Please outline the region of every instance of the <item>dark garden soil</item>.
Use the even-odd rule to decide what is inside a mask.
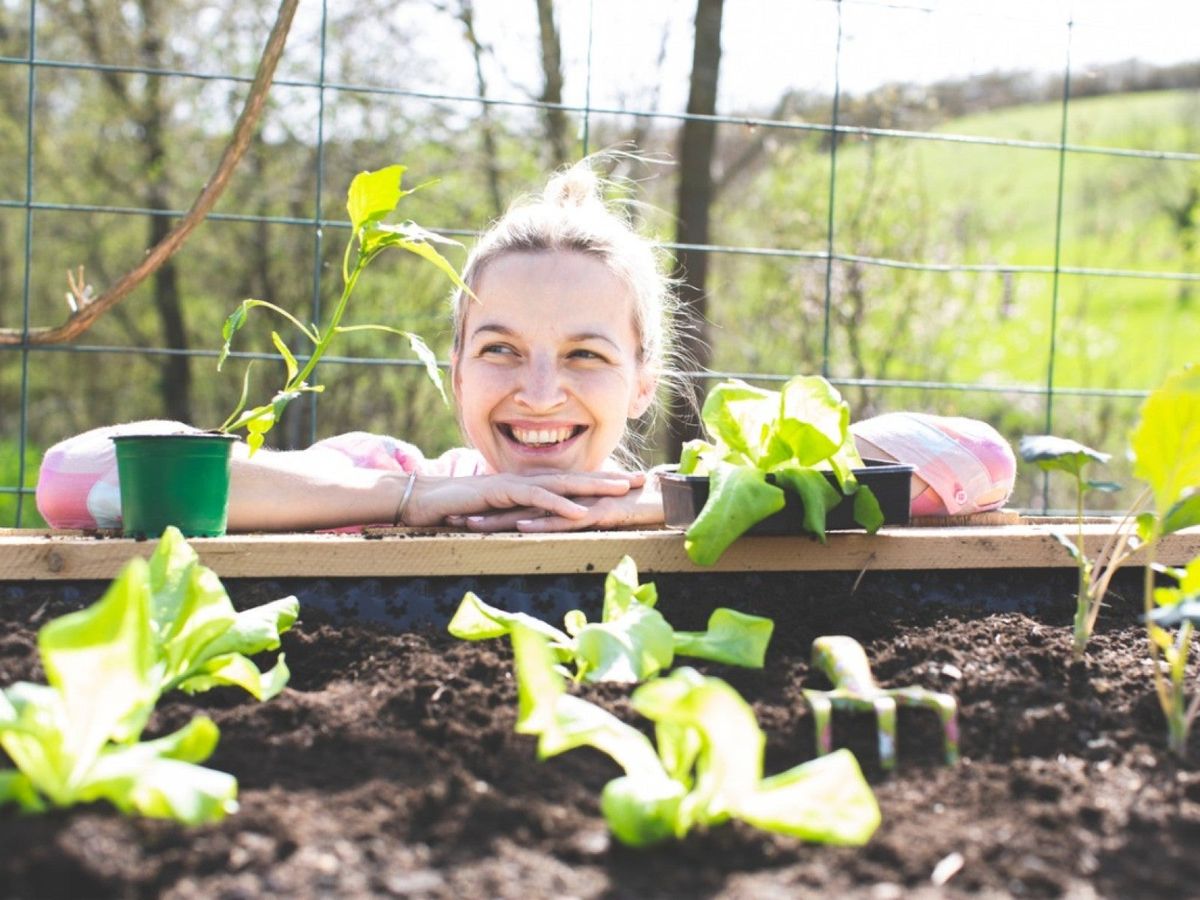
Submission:
[[[719,598],[727,605],[776,617],[775,636],[764,671],[742,671],[703,663],[696,668],[726,678],[750,700],[768,737],[768,775],[813,756],[813,729],[800,689],[827,686],[808,663],[811,640],[824,633],[850,633],[867,647],[877,678],[886,686],[920,684],[958,697],[963,758],[954,768],[941,765],[941,735],[930,712],[901,710],[897,769],[885,775],[876,759],[873,722],[865,716],[835,714],[835,742],[856,752],[882,806],[883,823],[866,848],[817,847],[731,823],[649,850],[630,850],[611,840],[598,808],[599,791],[619,771],[608,758],[584,748],[538,763],[532,738],[514,734],[515,692],[507,641],[465,644],[429,628],[400,634],[310,605],[283,645],[294,676],[287,691],[262,705],[231,689],[163,699],[151,730],[171,730],[201,710],[216,719],[223,735],[210,765],[238,776],[241,810],[220,824],[192,829],[160,821],[126,819],[99,805],[34,818],[0,811],[0,895],[13,898],[432,897],[940,897],[944,896],[1129,897],[1196,895],[1200,881],[1200,748],[1193,742],[1189,764],[1179,765],[1165,753],[1165,725],[1154,699],[1148,658],[1133,599],[1113,598],[1083,665],[1069,662],[1070,577],[1038,590],[1062,597],[1057,605],[996,602],[1015,593],[1006,572],[981,576],[957,593],[978,595],[977,602],[927,596],[913,575],[864,577],[804,576],[804,592],[785,579],[763,580]],[[0,605],[0,683],[43,678],[34,653],[33,628],[69,608],[61,590],[50,586],[20,591]],[[658,579],[662,610],[677,628],[701,628],[712,603],[689,594],[696,581]],[[624,687],[582,688],[581,694],[634,722]]]

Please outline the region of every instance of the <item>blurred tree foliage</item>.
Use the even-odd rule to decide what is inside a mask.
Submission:
[[[631,141],[647,157],[678,158],[679,119],[664,113],[654,72],[621,91],[622,107],[581,115],[537,105],[579,102],[583,90],[561,76],[584,37],[547,16],[551,3],[530,4],[510,39],[545,69],[524,84],[480,30],[475,0],[363,0],[302,4],[259,133],[216,211],[171,263],[72,346],[30,351],[26,394],[28,441],[39,448],[96,425],[141,418],[182,417],[202,426],[218,424],[235,402],[245,361],[214,371],[221,323],[244,296],[266,298],[314,321],[340,291],[345,189],[356,172],[399,162],[409,166],[407,185],[438,181],[404,200],[408,217],[467,242],[513,197],[539,189],[567,142],[568,155]],[[822,371],[854,383],[845,390],[858,416],[905,407],[986,417],[1012,439],[1042,429],[1044,398],[988,389],[1046,382],[1051,278],[1038,273],[937,271],[873,262],[1050,266],[1054,258],[1056,154],[843,134],[832,192],[828,130],[728,123],[716,126],[710,242],[732,249],[709,260],[706,313],[714,370],[765,376]],[[193,199],[214,167],[238,113],[275,11],[273,0],[38,0],[33,130],[32,238],[26,267],[26,196],[29,0],[0,2],[0,190],[0,327],[21,327],[28,270],[30,325],[56,324],[65,317],[66,271],[80,265],[99,290],[120,276]],[[1082,156],[1069,160],[1063,265],[1193,272],[1197,264],[1200,164]],[[1058,385],[1144,389],[1193,350],[1200,313],[1188,283],[1071,277],[1061,283]],[[279,446],[299,446],[340,431],[369,430],[404,437],[434,455],[458,443],[457,425],[399,339],[349,334],[338,350],[355,361],[322,364],[327,396],[293,405],[271,437]],[[1056,140],[1060,84],[1021,73],[842,96],[840,124]],[[1077,98],[1074,141],[1198,152],[1195,98],[1200,66],[1100,70],[1087,89],[1155,91],[1118,110],[1116,97]],[[446,359],[449,351],[448,283],[431,268],[401,254],[381,260],[359,287],[350,318],[416,330]],[[1066,398],[1056,405],[1057,431],[1119,455],[1137,398]],[[618,159],[611,174],[628,181],[640,226],[664,242],[675,235],[676,173],[672,166]],[[771,109],[717,110],[804,127],[831,122],[831,97],[817,91],[781,96]],[[0,438],[15,439],[22,394],[21,352],[0,351]],[[238,349],[270,351],[268,329],[249,327]],[[1119,331],[1156,342],[1149,359],[1120,344]],[[1018,504],[1039,502],[1032,477],[1017,494]],[[923,387],[937,381],[983,386],[978,392]],[[683,4],[675,27],[691,27],[692,4]],[[256,378],[277,382],[268,362],[256,365]],[[884,379],[912,380],[915,388],[878,387]]]

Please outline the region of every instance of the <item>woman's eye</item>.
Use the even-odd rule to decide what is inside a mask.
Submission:
[[[591,350],[580,348],[572,351],[568,354],[569,358],[576,359],[603,361],[605,359],[602,355]]]
[[[512,348],[506,345],[500,344],[489,344],[482,347],[479,352],[480,356],[497,355],[510,355],[514,352]]]

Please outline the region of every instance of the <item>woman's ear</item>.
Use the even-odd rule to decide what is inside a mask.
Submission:
[[[636,419],[642,416],[650,407],[654,401],[658,383],[657,377],[649,372],[644,372],[639,375],[637,390],[630,403],[628,415],[629,419]]]

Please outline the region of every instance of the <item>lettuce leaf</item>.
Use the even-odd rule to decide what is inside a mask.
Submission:
[[[585,745],[610,755],[626,773],[604,786],[600,808],[616,838],[634,847],[685,836],[692,827],[714,825],[733,817],[763,829],[822,843],[864,844],[881,822],[878,805],[851,752],[843,749],[764,780],[762,773],[765,738],[745,700],[728,684],[685,667],[639,687],[632,696],[634,709],[656,723],[657,751],[643,734],[595,705],[569,694],[544,636],[519,623],[511,630],[521,711],[517,731],[538,736],[539,759]]]
[[[168,528],[148,561],[137,557],[126,564],[96,604],[50,621],[38,632],[38,648],[49,684],[17,683],[0,692],[0,744],[18,769],[0,772],[0,803],[12,802],[29,811],[105,799],[122,811],[171,818],[191,824],[215,820],[236,808],[236,779],[199,766],[215,749],[219,733],[212,721],[200,716],[173,734],[142,743],[138,740],[162,692],[177,687],[193,692],[224,684],[241,686],[260,700],[276,695],[289,680],[283,657],[264,675],[247,655],[279,647],[280,637],[298,618],[298,603],[293,596],[237,613],[216,574],[203,566],[176,528]]]
[[[576,681],[637,683],[646,680],[672,665],[676,654],[694,656],[734,665],[761,668],[773,627],[772,620],[723,608],[713,611],[707,632],[676,632],[655,608],[658,593],[653,583],[639,584],[635,560],[626,555],[607,576],[601,623],[589,623],[581,610],[571,610],[564,618],[564,631],[525,613],[513,613],[490,606],[472,592],[466,592],[448,627],[449,633],[463,640],[482,640],[511,635],[518,626],[537,632],[546,640],[558,664],[574,664]]]
[[[788,381],[779,393],[754,387],[734,378],[717,384],[706,398],[701,417],[711,441],[691,441],[681,450],[679,473],[707,475],[710,480],[709,500],[685,533],[685,549],[694,563],[705,566],[714,564],[737,538],[785,505],[785,490],[801,498],[804,529],[824,541],[827,513],[845,497],[854,495],[853,514],[855,521],[873,534],[883,523],[883,516],[875,496],[857,483],[852,470],[864,466],[849,429],[850,409],[837,390],[821,376],[798,376]],[[831,472],[836,486],[825,477]]]

